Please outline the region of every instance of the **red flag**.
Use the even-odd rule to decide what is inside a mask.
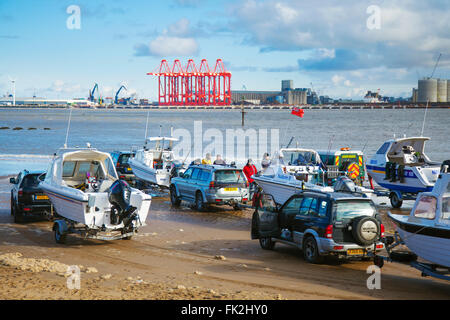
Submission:
[[[291,114],[298,116],[302,118],[303,118],[304,114],[304,110],[298,107],[294,107],[291,112]]]

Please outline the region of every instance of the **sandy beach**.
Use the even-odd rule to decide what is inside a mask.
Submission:
[[[66,245],[56,244],[53,238],[52,223],[48,221],[32,221],[21,224],[14,224],[9,207],[9,193],[3,191],[0,195],[0,299],[235,299],[239,300],[256,299],[450,299],[450,286],[447,282],[421,277],[419,271],[404,265],[388,263],[382,269],[380,290],[369,290],[365,284],[369,275],[365,270],[373,263],[369,261],[340,261],[330,258],[322,265],[313,265],[304,261],[298,249],[280,244],[272,251],[261,250],[258,242],[250,240],[250,227],[252,210],[235,211],[229,207],[213,208],[208,212],[197,212],[185,205],[177,209],[171,207],[169,199],[165,197],[154,197],[146,225],[132,240],[107,241],[85,240],[77,236],[69,236]],[[80,289],[68,289],[65,268],[76,265],[80,268]],[[7,179],[1,179],[2,190],[6,190]],[[386,221],[388,232],[394,227]],[[407,214],[407,208],[401,211]]]

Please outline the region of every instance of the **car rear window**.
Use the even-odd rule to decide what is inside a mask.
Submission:
[[[37,187],[38,185],[42,180],[39,179],[40,174],[29,174],[25,176],[22,182],[21,187]]]
[[[215,171],[215,182],[222,183],[244,183],[245,179],[242,171],[238,170],[219,170]]]
[[[127,164],[129,160],[131,157],[131,155],[129,154],[122,154],[119,158],[118,163],[122,165]]]
[[[376,212],[374,205],[369,201],[347,200],[337,201],[336,216],[336,221],[341,221],[345,219],[351,219],[360,216],[373,216]]]

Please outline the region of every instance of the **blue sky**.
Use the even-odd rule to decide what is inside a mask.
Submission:
[[[103,97],[111,96],[124,83],[130,92],[153,100],[157,99],[157,83],[155,78],[145,75],[158,67],[161,59],[173,60],[178,57],[184,64],[191,57],[199,64],[201,59],[206,58],[212,66],[217,58],[223,59],[228,70],[232,72],[232,89],[241,90],[244,86],[249,90],[279,90],[281,79],[293,79],[295,87],[310,87],[310,82],[322,94],[344,98],[361,98],[365,91],[381,89],[382,94],[390,96],[408,96],[417,84],[417,79],[431,74],[437,55],[443,54],[435,75],[450,79],[450,2],[446,0],[415,1],[411,0],[334,1],[238,0],[217,1],[195,0],[140,1],[98,0],[0,0],[0,96],[12,90],[7,76],[17,78],[17,96],[41,96],[51,98],[85,97],[96,81]],[[71,4],[81,8],[81,28],[76,30],[67,29],[66,22],[70,15],[66,11]],[[372,4],[379,8],[379,29],[367,28],[367,20],[372,16],[368,9]]]

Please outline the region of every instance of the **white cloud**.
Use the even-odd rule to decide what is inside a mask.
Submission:
[[[197,54],[198,50],[198,45],[195,39],[191,38],[187,38],[168,36],[160,36],[150,42],[149,49],[150,54],[153,55],[162,57],[163,56],[184,56],[193,55]]]
[[[190,20],[183,18],[168,26],[160,35],[159,35],[154,39],[150,41],[149,45],[143,44],[139,44],[135,45],[135,56],[149,56],[149,55],[161,57],[172,56],[189,56],[196,55],[199,50],[199,46],[195,38],[189,36],[192,32],[190,28]]]
[[[342,50],[358,58],[350,69],[347,62],[345,69],[353,70],[383,66],[390,68],[420,67],[428,68],[433,66],[438,52],[450,52],[450,2],[446,0],[423,1],[413,0],[394,0],[377,3],[381,11],[381,28],[373,30],[367,28],[366,21],[369,17],[366,10],[371,3],[355,0],[337,2],[333,0],[322,0],[319,6],[316,2],[273,0],[257,1],[249,0],[235,6],[233,12],[235,19],[231,25],[235,31],[243,33],[246,44],[260,47],[262,52],[278,50],[293,51],[314,50],[324,58],[341,58],[348,61],[348,55],[343,55]],[[441,59],[440,67],[450,67],[450,55]],[[340,68],[337,61],[333,66],[336,70]]]

